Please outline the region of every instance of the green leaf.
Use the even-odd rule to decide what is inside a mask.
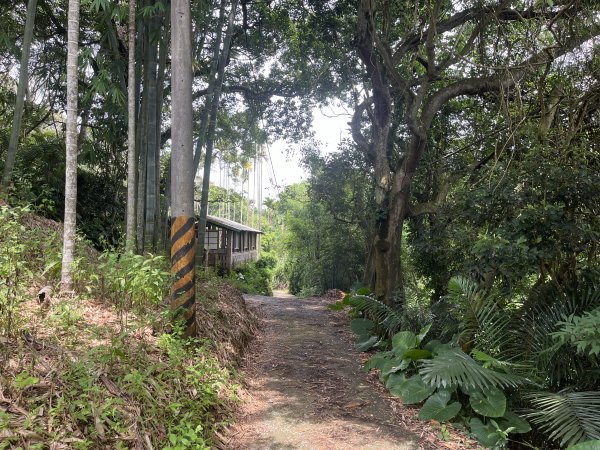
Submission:
[[[333,311],[342,311],[346,306],[342,301],[338,301],[338,302],[328,305],[327,308]]]
[[[500,428],[504,430],[511,428],[514,429],[510,432],[519,433],[526,433],[531,431],[531,427],[527,421],[516,414],[510,410],[506,410],[504,416],[498,419],[497,422]]]
[[[408,350],[403,353],[402,357],[405,359],[409,359],[413,361],[415,361],[430,358],[432,357],[432,353],[430,351],[421,349],[414,348]]]
[[[465,394],[469,396],[475,393],[480,391],[480,389],[470,385],[471,384],[464,384],[460,386],[460,390]]]
[[[352,331],[358,335],[361,336],[369,335],[371,330],[374,328],[374,322],[368,319],[362,318],[358,318],[352,320],[350,324]]]
[[[596,450],[600,449],[600,440],[594,440],[590,441],[586,441],[575,445],[570,446],[565,450]]]
[[[498,389],[489,389],[484,392],[478,391],[472,393],[469,399],[471,406],[475,412],[487,417],[501,417],[505,414],[506,408],[506,398],[503,392]]]
[[[402,353],[408,349],[415,348],[417,345],[417,337],[413,332],[409,331],[400,331],[393,336],[392,340],[392,344],[394,351],[398,356],[402,356],[396,350],[400,351],[402,349]]]
[[[15,376],[14,381],[15,385],[19,390],[23,390],[38,383],[39,383],[39,378],[34,377],[30,376],[26,369]]]
[[[409,362],[400,358],[394,358],[388,360],[381,369],[381,374],[384,378],[391,374],[399,371],[404,370],[409,366]]]
[[[360,338],[355,347],[357,351],[364,352],[370,349],[378,342],[379,338],[376,336],[360,336]]]
[[[441,354],[445,352],[451,351],[454,347],[449,343],[443,343],[438,340],[432,340],[427,343],[423,348],[428,350],[432,352],[432,353],[436,355]]]
[[[404,373],[400,372],[401,373],[394,373],[390,374],[387,380],[385,385],[388,390],[391,390],[395,388],[400,386],[406,379],[406,375]]]
[[[405,404],[413,404],[418,403],[424,400],[428,397],[435,391],[435,387],[427,384],[423,380],[419,375],[415,375],[404,381],[399,387],[401,398]]]
[[[496,364],[497,360],[489,355],[483,352],[476,349],[474,349],[470,352],[474,359],[482,363],[483,367],[487,368],[494,367]]]
[[[562,446],[571,445],[588,440],[600,439],[600,392],[596,391],[557,393],[543,392],[532,393],[527,396],[535,412],[529,413],[525,416],[532,422],[539,425],[539,429],[548,433],[549,438],[558,442]]]
[[[362,295],[353,295],[348,300],[348,304],[357,310],[362,312],[377,322],[382,329],[387,335],[392,335],[399,329],[402,322],[402,318],[399,311],[387,305],[380,301],[368,296]]]
[[[485,424],[478,418],[472,418],[469,422],[471,432],[479,442],[479,443],[488,448],[493,448],[501,445],[506,442],[506,439],[491,423]]]
[[[448,405],[451,395],[449,392],[442,390],[434,394],[426,400],[419,414],[419,418],[423,420],[436,420],[440,422],[446,422],[448,421],[457,415],[461,408],[461,404],[458,402],[454,402]]]
[[[432,325],[431,323],[422,328],[417,336],[417,345],[420,345],[424,338],[426,336],[430,329]]]
[[[523,367],[522,365],[511,363],[504,361],[499,360],[479,350],[473,349],[471,353],[474,359],[482,363],[483,367],[486,368],[506,370],[513,368]]]
[[[388,339],[382,339],[380,338],[376,344],[375,347],[379,348],[377,349],[382,349],[389,348],[389,345],[390,343]]]
[[[498,372],[493,370],[484,368],[461,350],[457,348],[453,348],[436,355],[433,359],[427,360],[422,360],[419,374],[423,377],[424,381],[437,387],[460,386],[461,388],[469,386],[481,391],[492,388],[511,386],[517,386],[528,381],[512,374]]]
[[[365,363],[364,368],[367,372],[373,369],[381,369],[394,353],[390,352],[381,352],[374,355]]]

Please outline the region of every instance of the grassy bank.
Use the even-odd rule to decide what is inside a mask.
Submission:
[[[237,383],[235,365],[254,329],[254,319],[246,309],[240,293],[223,280],[205,279],[198,283],[198,325],[201,335],[195,339],[184,339],[171,322],[165,303],[169,281],[166,259],[154,256],[145,257],[112,253],[98,254],[83,242],[78,242],[76,276],[77,296],[67,297],[57,295],[60,270],[61,230],[59,224],[38,217],[25,209],[14,209],[4,205],[0,211],[0,448],[61,448],[86,449],[91,448],[202,449],[213,445],[220,428],[227,423],[228,415],[236,401]]]

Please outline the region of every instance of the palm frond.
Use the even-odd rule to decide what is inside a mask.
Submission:
[[[473,311],[473,317],[470,323],[466,323],[461,332],[461,337],[466,336],[472,336],[471,346],[482,350],[494,355],[498,356],[502,355],[503,351],[509,344],[508,341],[511,334],[507,333],[511,320],[510,313],[500,307],[495,299],[491,295],[483,300],[477,309]]]
[[[475,347],[491,354],[499,355],[502,348],[507,346],[507,340],[510,335],[506,332],[510,322],[510,316],[499,306],[496,298],[491,292],[479,288],[475,282],[463,277],[454,277],[449,281],[448,292],[448,299],[459,310],[457,316],[462,318],[459,328],[459,341],[463,350],[468,353]]]
[[[600,391],[588,391],[586,392],[576,392],[562,393],[540,392],[528,394],[526,398],[530,400],[534,410],[526,415],[532,422],[539,425],[541,430],[548,432],[551,439],[559,442],[561,446],[570,445],[588,440],[595,440],[600,439]]]
[[[500,372],[490,369],[484,367],[468,355],[458,348],[453,348],[442,353],[429,360],[423,360],[420,367],[419,373],[424,381],[429,384],[440,388],[444,388],[450,386],[458,386],[468,389],[473,388],[479,390],[483,390],[493,388],[515,387],[527,383],[527,380],[514,374]]]
[[[378,300],[368,296],[362,295],[353,295],[348,301],[349,304],[358,310],[363,312],[365,316],[378,323],[390,337],[401,329],[402,319],[401,312],[389,306]]]
[[[480,301],[481,297],[481,292],[476,283],[469,279],[461,276],[457,276],[451,278],[448,284],[448,298],[454,303],[461,303],[466,300],[469,303],[476,303]]]

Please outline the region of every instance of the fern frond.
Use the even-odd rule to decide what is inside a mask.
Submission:
[[[560,330],[560,322],[572,315],[579,315],[600,305],[600,291],[588,291],[585,293],[566,298],[562,296],[556,297],[551,303],[539,305],[530,308],[519,321],[513,324],[513,338],[510,352],[513,358],[535,369],[545,384],[559,388],[567,384],[576,384],[582,387],[583,375],[586,371],[586,359],[578,355],[567,344],[562,344],[552,336]]]
[[[494,388],[515,387],[527,383],[527,380],[516,375],[508,373],[498,372],[484,367],[457,347],[440,354],[429,360],[423,360],[420,367],[419,373],[424,381],[429,384],[440,388],[444,388],[450,386],[459,386],[467,389],[472,388],[479,390],[483,390]]]
[[[545,392],[531,393],[526,396],[530,401],[535,411],[525,414],[532,422],[539,425],[542,430],[548,432],[551,439],[559,441],[561,446],[570,445],[588,440],[600,440],[600,392],[594,391],[583,392],[557,393]]]
[[[572,315],[557,324],[561,328],[556,332],[552,336],[562,343],[567,343],[576,348],[578,353],[585,354],[600,356],[600,307],[580,315]]]

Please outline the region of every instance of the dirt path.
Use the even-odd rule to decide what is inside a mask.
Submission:
[[[261,332],[249,351],[244,369],[246,373],[247,384],[237,422],[231,427],[224,440],[226,449],[402,449],[439,448],[420,438],[422,429],[409,430],[400,425],[402,419],[389,401],[370,384],[361,366],[360,355],[355,352],[347,334],[348,328],[342,315],[325,308],[332,301],[316,298],[301,299],[276,291],[276,297],[246,296],[247,303],[261,319]]]

